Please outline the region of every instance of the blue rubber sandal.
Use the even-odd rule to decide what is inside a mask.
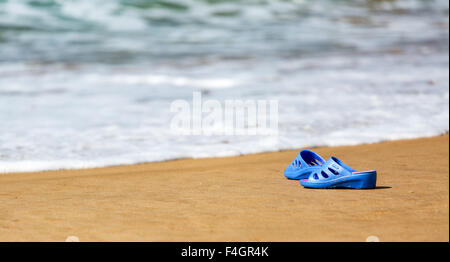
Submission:
[[[301,185],[308,188],[319,188],[323,189],[328,188],[343,188],[364,189],[375,188],[376,184],[377,174],[375,170],[359,172],[351,168],[335,157],[331,157],[320,169],[310,175],[308,179],[299,180]]]
[[[325,160],[319,155],[314,152],[308,150],[304,150],[299,152],[299,153],[292,163],[288,165],[284,172],[285,177],[289,179],[297,180],[307,178],[315,171],[319,170],[321,166],[325,163]]]

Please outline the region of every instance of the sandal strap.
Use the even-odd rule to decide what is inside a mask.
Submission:
[[[335,157],[331,157],[325,164],[323,164],[321,168],[310,175],[309,180],[315,181],[319,181],[335,179],[336,177],[341,176],[351,175],[354,171],[355,173],[357,171],[351,168]]]

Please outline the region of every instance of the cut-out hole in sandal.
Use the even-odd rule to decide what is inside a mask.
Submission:
[[[331,172],[335,175],[339,175],[339,173],[335,170],[331,168],[328,168],[330,172]]]
[[[300,168],[301,166],[301,162],[297,160],[294,160],[292,164],[293,167],[296,168]]]
[[[321,171],[321,175],[325,178],[326,178],[330,177],[323,171]]]
[[[316,172],[313,176],[313,178],[317,180],[318,178],[319,180],[319,178]]]

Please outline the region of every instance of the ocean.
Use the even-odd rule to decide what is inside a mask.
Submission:
[[[158,0],[0,0],[0,173],[98,167],[186,158],[226,156],[318,146],[352,145],[398,139],[435,136],[449,131],[449,2],[445,0],[424,1],[418,0],[327,0],[321,1],[291,0]],[[177,99],[192,100],[193,92],[201,92],[203,98],[224,101],[228,99],[278,100],[278,136],[236,136],[174,135],[169,132],[172,116],[170,104]]]

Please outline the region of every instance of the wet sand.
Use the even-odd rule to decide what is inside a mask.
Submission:
[[[76,236],[82,241],[365,241],[368,236],[376,236],[381,241],[449,241],[449,134],[438,137],[396,141],[365,145],[315,148],[314,150],[325,158],[335,155],[357,170],[374,169],[378,171],[377,188],[372,190],[323,190],[305,189],[296,181],[285,179],[282,172],[299,151],[287,151],[222,158],[190,159],[136,165],[80,170],[39,172],[33,173],[0,174],[0,241],[64,241],[69,236]]]

